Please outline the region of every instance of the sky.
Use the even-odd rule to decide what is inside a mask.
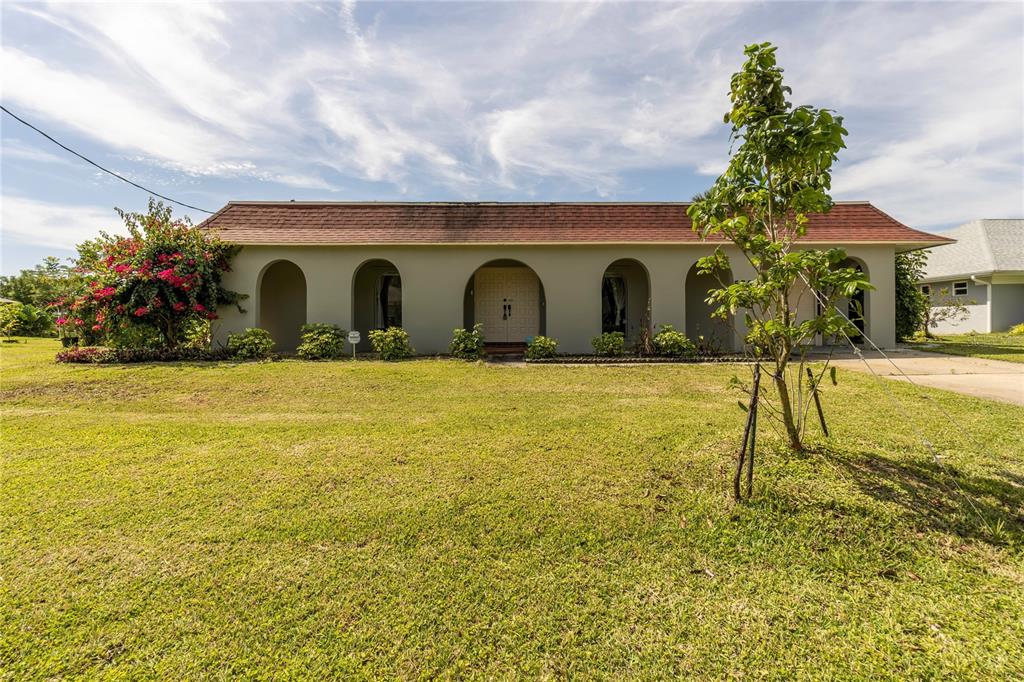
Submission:
[[[1024,217],[1024,3],[520,3],[330,3],[32,4],[2,2],[2,100],[5,106],[84,155],[160,193],[213,212],[230,200],[685,201],[711,184],[728,158],[728,84],[748,42],[773,41],[795,103],[837,109],[850,133],[833,178],[834,199],[867,200],[914,228],[941,230],[975,218]],[[98,171],[3,114],[0,153],[3,274],[32,266],[47,255],[72,256],[75,243],[120,226],[114,208],[145,210],[147,194]],[[197,222],[206,214],[179,209]]]

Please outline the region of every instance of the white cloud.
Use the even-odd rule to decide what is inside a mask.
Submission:
[[[27,245],[62,248],[67,249],[88,239],[95,238],[101,230],[112,234],[122,234],[126,231],[113,209],[86,205],[55,204],[21,197],[5,195],[2,199],[2,232],[4,241]]]
[[[975,215],[1021,214],[1024,114],[1021,22],[1024,11],[1019,4],[862,4],[804,5],[723,3],[674,4],[502,3],[460,6],[366,4],[347,1],[340,5],[279,4],[5,4],[5,19],[48,24],[50,41],[4,29],[4,98],[44,123],[58,123],[132,158],[216,179],[250,177],[291,187],[335,191],[367,180],[419,197],[442,188],[466,198],[551,192],[551,187],[613,197],[631,172],[686,168],[691,177],[715,175],[724,165],[728,133],[722,122],[729,76],[740,65],[742,42],[774,40],[796,101],[834,107],[844,113],[852,134],[833,183],[838,197],[867,199],[918,226],[949,223]]]

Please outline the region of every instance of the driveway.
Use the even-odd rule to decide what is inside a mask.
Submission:
[[[908,376],[915,384],[953,391],[967,395],[1012,403],[1024,406],[1024,364],[1001,361],[922,352],[915,350],[885,351],[889,358],[898,366],[899,371],[876,351],[864,351],[864,355],[874,372],[889,379],[906,381],[899,370]],[[839,367],[869,373],[865,363],[851,353],[845,353],[841,356],[834,356],[833,363]]]

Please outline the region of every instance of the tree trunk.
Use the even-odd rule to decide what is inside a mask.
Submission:
[[[797,452],[802,452],[804,448],[801,440],[800,433],[795,421],[787,383],[785,378],[784,369],[776,371],[774,379],[780,400],[780,404],[783,422],[788,436],[791,449]]]

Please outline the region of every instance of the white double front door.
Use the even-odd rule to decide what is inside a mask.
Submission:
[[[482,267],[476,272],[474,280],[474,308],[475,322],[482,323],[485,341],[489,343],[525,343],[527,338],[539,334],[540,322],[540,283],[536,274],[529,267]]]

